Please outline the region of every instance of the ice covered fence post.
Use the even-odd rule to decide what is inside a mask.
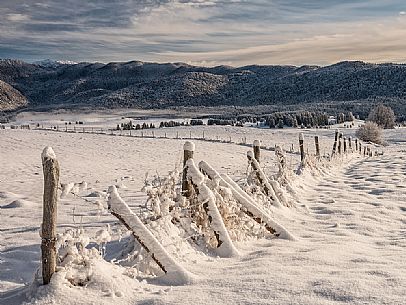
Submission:
[[[43,208],[43,218],[41,234],[42,238],[41,248],[42,256],[42,270],[43,284],[48,284],[54,272],[55,272],[57,256],[55,242],[56,244],[56,231],[57,209],[57,194],[59,182],[60,168],[54,152],[51,147],[45,147],[42,153],[42,160],[44,179]]]
[[[320,155],[319,139],[319,137],[317,136],[315,136],[315,141],[316,153],[316,157],[319,157]]]
[[[188,198],[191,196],[192,192],[192,185],[187,176],[187,168],[186,164],[189,159],[193,159],[194,149],[195,151],[195,146],[193,142],[187,141],[186,141],[183,148],[184,148],[183,172],[182,181],[182,194],[183,196]]]
[[[253,145],[253,149],[255,161],[256,159],[259,164],[260,162],[260,147],[261,143],[260,140],[254,140]]]
[[[339,132],[337,128],[335,131],[335,141],[334,141],[332,154],[334,155],[336,153],[338,138]]]
[[[305,157],[304,148],[304,138],[303,133],[300,133],[299,136],[299,145],[300,149],[301,161],[303,162]]]

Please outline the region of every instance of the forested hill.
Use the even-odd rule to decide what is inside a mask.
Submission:
[[[262,66],[254,65],[236,68],[227,66],[220,66],[209,68],[193,66],[182,63],[169,63],[163,64],[134,61],[129,62],[99,63],[73,63],[31,64],[16,60],[0,60],[0,80],[4,82],[0,87],[0,111],[28,107],[65,107],[72,108],[85,106],[90,108],[123,107],[158,108],[185,106],[209,106],[226,105],[241,106],[297,104],[338,101],[358,101],[377,98],[395,100],[402,104],[406,98],[406,65],[398,64],[373,64],[356,61],[352,62],[347,61],[324,67],[314,66]]]

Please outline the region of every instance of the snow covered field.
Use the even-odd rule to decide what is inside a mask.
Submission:
[[[293,203],[291,208],[271,209],[270,214],[296,237],[295,241],[267,237],[235,242],[239,257],[221,258],[200,252],[187,241],[163,234],[157,237],[182,266],[194,275],[190,285],[173,286],[149,280],[141,275],[130,276],[128,269],[101,260],[93,261],[90,285],[84,287],[67,285],[62,279],[56,279],[47,288],[31,285],[40,260],[40,241],[39,230],[42,219],[42,176],[41,153],[44,146],[52,146],[60,163],[62,183],[76,183],[75,196],[70,194],[60,200],[58,210],[58,232],[71,228],[83,228],[87,235],[106,241],[105,258],[112,259],[116,250],[129,239],[128,234],[106,210],[106,202],[95,196],[106,191],[110,185],[117,185],[119,193],[137,215],[148,197],[141,191],[147,174],[163,177],[174,168],[181,170],[184,140],[176,139],[123,137],[106,135],[30,130],[0,130],[0,304],[161,304],[406,304],[406,129],[384,131],[389,146],[376,148],[384,155],[365,158],[357,154],[351,154],[327,164],[320,164],[314,169],[309,169],[299,176],[292,174],[299,164],[299,153],[286,153],[288,166],[292,171],[291,182],[294,194],[286,194]],[[196,146],[195,161],[205,160],[221,173],[226,173],[237,182],[247,177],[248,167],[246,155],[249,146],[236,144],[246,138],[247,144],[258,138],[267,147],[282,146],[289,152],[292,143],[297,151],[299,130],[289,129],[284,130],[230,127],[203,126],[156,130],[156,133],[177,133],[186,138],[192,132],[198,136],[205,132],[206,139],[232,139],[232,143],[227,143],[193,140]],[[309,153],[314,154],[314,134],[320,136],[322,154],[330,152],[333,142],[334,130],[303,130]],[[262,167],[267,175],[276,174],[277,166],[274,151],[264,149],[262,153]],[[354,136],[355,130],[343,129],[344,134]],[[108,229],[111,237],[103,235]]]

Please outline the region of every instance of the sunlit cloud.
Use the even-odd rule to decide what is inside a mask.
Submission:
[[[322,1],[278,0],[129,0],[117,1],[103,0],[95,2],[75,0],[56,0],[40,1],[28,5],[19,0],[3,0],[0,4],[0,13],[7,18],[0,19],[0,58],[15,57],[30,61],[44,58],[102,62],[136,60],[164,62],[168,61],[185,62],[201,65],[292,64],[327,64],[343,60],[361,60],[377,62],[406,62],[405,24],[405,14],[403,1],[397,0],[382,1],[378,0],[326,0]]]

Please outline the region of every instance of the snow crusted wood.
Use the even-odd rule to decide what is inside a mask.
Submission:
[[[255,159],[252,152],[248,150],[247,155],[247,157],[249,161],[251,166],[255,172],[258,179],[265,193],[271,200],[273,205],[277,207],[281,207],[282,206],[272,186],[269,182],[267,177],[266,177],[259,164]]]
[[[332,154],[333,156],[336,152],[338,139],[339,134],[339,130],[337,128],[335,131],[335,138],[333,146]]]
[[[55,271],[56,267],[57,254],[56,247],[56,231],[58,190],[60,171],[59,164],[55,154],[51,147],[45,147],[42,153],[42,160],[44,179],[43,208],[43,218],[41,234],[42,240],[41,244],[42,260],[42,276],[44,285],[49,284],[52,276]]]
[[[316,135],[314,139],[315,139],[316,156],[318,159],[320,156],[320,151],[319,140],[319,136]]]
[[[255,161],[256,159],[259,164],[260,162],[260,147],[261,143],[260,140],[254,140],[253,145],[253,149]]]
[[[195,165],[193,159],[189,159],[186,164],[188,168],[187,175],[195,189],[198,197],[198,201],[203,204],[203,206],[208,216],[211,228],[214,232],[218,243],[217,247],[216,252],[220,257],[232,257],[240,255],[237,250],[234,246],[232,241],[226,228],[221,215],[217,207],[216,202],[216,198],[214,194],[210,189],[205,183],[205,178],[204,176]]]
[[[199,163],[199,167],[203,173],[204,173],[213,181],[221,186],[226,187],[230,189],[235,199],[241,204],[243,208],[243,212],[255,220],[257,223],[265,225],[265,228],[272,234],[281,238],[292,240],[296,240],[296,238],[286,229],[281,225],[272,219],[263,209],[259,207],[251,197],[243,190],[227,175],[221,175],[206,162],[202,161]]]
[[[304,148],[304,138],[303,133],[300,133],[299,136],[299,145],[301,158],[301,162],[304,162],[305,157]]]
[[[192,186],[190,182],[187,178],[187,168],[186,164],[189,159],[193,159],[194,149],[195,151],[195,146],[193,142],[187,141],[186,141],[183,148],[184,152],[183,165],[182,186],[182,195],[187,198],[191,197],[192,193]]]
[[[142,222],[137,215],[133,213],[129,207],[119,195],[115,186],[110,186],[108,190],[109,196],[108,203],[108,207],[111,214],[120,220],[120,221],[128,230],[132,231],[135,238],[146,251],[151,254],[152,259],[155,261],[165,274],[162,279],[166,283],[174,285],[184,285],[192,282],[193,276],[175,261],[148,229]]]

